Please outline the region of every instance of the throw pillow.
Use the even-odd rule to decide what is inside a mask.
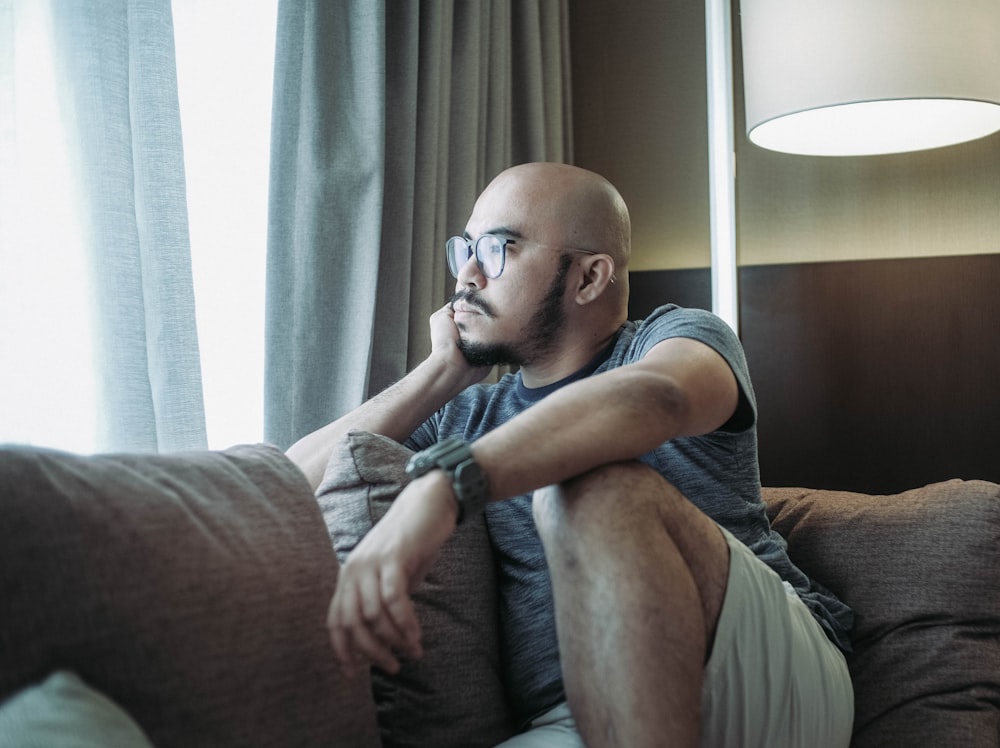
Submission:
[[[925,745],[995,745],[1000,724],[1000,577],[1000,486],[989,482],[952,480],[888,496],[794,488],[764,489],[774,527],[787,538],[791,557],[804,571],[828,586],[855,611],[854,652],[847,656],[857,697],[853,748]]]
[[[140,728],[119,706],[103,695],[90,688],[71,672],[58,671],[39,684],[26,688],[0,705],[0,748],[105,748],[110,745],[119,748],[154,748]]]
[[[414,599],[423,632],[424,658],[405,662],[395,676],[373,669],[373,687],[384,748],[469,748],[495,745],[513,734],[512,716],[506,703],[500,671],[496,570],[483,516],[461,524],[444,547]],[[334,451],[317,495],[335,550],[342,562],[385,512],[408,480],[403,468],[412,452],[389,438],[355,430],[346,435]]]

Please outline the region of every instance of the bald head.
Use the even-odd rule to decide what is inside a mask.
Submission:
[[[613,258],[619,274],[625,274],[629,260],[631,231],[628,210],[620,194],[610,182],[598,174],[575,166],[553,163],[530,163],[512,167],[499,174],[487,187],[479,199],[488,201],[494,206],[500,203],[506,204],[518,221],[530,223],[530,230],[540,241],[608,254]]]

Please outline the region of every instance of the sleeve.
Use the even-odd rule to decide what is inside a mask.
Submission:
[[[404,442],[404,446],[414,451],[421,451],[435,444],[438,440],[438,423],[441,413],[437,412],[416,429]]]
[[[667,305],[657,309],[638,326],[632,346],[634,362],[640,360],[658,343],[671,338],[681,337],[693,339],[708,345],[725,359],[733,372],[740,390],[739,402],[732,418],[722,427],[722,431],[740,432],[755,425],[757,409],[755,396],[743,347],[735,332],[718,316],[708,311]]]

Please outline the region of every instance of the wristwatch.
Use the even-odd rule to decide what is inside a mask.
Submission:
[[[412,478],[420,477],[434,469],[442,469],[450,477],[458,506],[458,524],[482,512],[488,500],[488,482],[480,467],[476,462],[468,446],[461,438],[451,437],[435,444],[411,457],[404,470]]]

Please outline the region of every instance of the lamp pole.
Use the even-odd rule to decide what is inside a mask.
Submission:
[[[706,51],[708,107],[708,141],[712,298],[712,311],[739,333],[739,311],[736,248],[735,191],[735,159],[732,54],[732,28],[730,0],[706,0]]]

